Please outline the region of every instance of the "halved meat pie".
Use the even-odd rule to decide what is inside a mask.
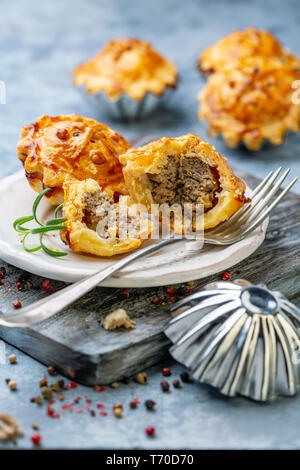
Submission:
[[[203,204],[204,212],[204,228],[209,229],[226,220],[246,202],[245,194],[245,185],[243,181],[236,177],[224,158],[220,156],[212,146],[196,135],[189,134],[175,138],[169,138],[165,137],[140,148],[131,149],[119,157],[123,170],[124,178],[130,194],[134,201],[145,205],[150,212],[152,204],[167,204],[171,206],[176,204],[182,207],[188,202],[194,206]],[[183,231],[183,225],[175,227],[175,231]]]
[[[79,181],[67,175],[63,186],[64,196],[63,216],[67,218],[66,224],[67,230],[61,232],[61,238],[72,250],[106,257],[131,251],[139,247],[151,234],[154,226],[138,205],[132,203],[129,196],[120,196],[119,201],[115,201],[105,193],[94,179],[87,179],[83,181]]]

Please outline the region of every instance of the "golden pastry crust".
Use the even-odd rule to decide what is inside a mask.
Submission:
[[[293,102],[292,95],[294,91],[292,87],[294,81],[300,79],[299,68],[280,63],[276,60],[259,57],[254,57],[241,60],[239,67],[229,65],[209,77],[207,83],[198,95],[200,103],[198,116],[200,120],[207,120],[209,134],[214,137],[221,133],[227,146],[235,148],[241,141],[251,150],[258,150],[264,141],[268,140],[273,144],[278,145],[282,143],[286,130],[298,131],[300,120],[300,105]]]
[[[212,228],[226,220],[241,207],[246,201],[244,194],[246,189],[245,184],[240,178],[236,177],[225,159],[209,144],[196,135],[190,134],[175,138],[162,138],[143,147],[132,149],[119,157],[120,161],[123,166],[124,177],[131,196],[135,202],[141,203],[151,210],[151,204],[168,202],[172,205],[173,201],[182,204],[189,201],[204,204],[206,211],[204,215],[204,229]],[[177,227],[176,231],[183,231],[182,227]],[[182,189],[177,188],[179,180]],[[163,174],[164,168],[166,168],[165,176]],[[175,163],[180,166],[175,168]]]
[[[102,50],[92,58],[86,62],[78,66],[73,72],[74,78],[73,85],[78,86],[84,85],[87,92],[91,94],[104,91],[110,99],[115,100],[125,93],[135,100],[140,101],[148,91],[157,95],[162,95],[166,87],[174,87],[177,79],[177,72],[175,64],[166,59],[154,50],[149,42],[144,42],[138,39],[125,38],[118,40],[112,40],[106,44]]]
[[[60,204],[63,200],[63,183],[66,175],[71,175],[80,180],[90,178],[94,179],[111,194],[116,191],[123,194],[127,194],[118,155],[130,148],[130,144],[122,136],[105,125],[90,119],[73,114],[72,115],[49,117],[51,116],[41,116],[35,123],[23,127],[17,149],[17,155],[24,165],[26,176],[30,185],[35,191],[40,192],[46,187],[53,188],[46,195],[47,200],[52,204]]]
[[[63,216],[68,220],[64,223],[68,229],[61,232],[61,238],[74,251],[87,253],[103,257],[108,257],[129,252],[139,247],[145,239],[149,238],[154,228],[153,224],[144,216],[139,212],[139,208],[131,202],[129,196],[120,196],[120,201],[116,203],[102,192],[100,186],[95,180],[89,179],[79,181],[67,175],[63,184],[64,194]],[[129,237],[120,238],[117,225],[110,219],[105,235],[107,238],[102,238],[97,233],[95,225],[101,220],[105,222],[104,217],[109,217],[109,211],[116,211],[121,202],[127,206],[130,220],[132,224],[136,223],[136,230],[130,231],[132,227],[129,226],[128,233],[138,234],[138,237]],[[102,200],[105,205],[105,210],[101,218],[96,211]],[[96,202],[98,196],[98,205],[92,206],[90,201],[91,197]]]
[[[267,58],[277,58],[281,63],[296,66],[300,64],[299,59],[294,56],[282,46],[278,39],[269,32],[265,30],[261,30],[251,27],[241,31],[234,30],[228,35],[220,40],[215,44],[209,47],[202,52],[198,60],[197,66],[203,74],[214,72],[221,70],[229,64],[240,60],[246,58],[259,56]]]

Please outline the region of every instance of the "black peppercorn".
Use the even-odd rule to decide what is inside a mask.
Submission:
[[[161,388],[163,392],[168,392],[170,387],[168,382],[164,380],[165,381],[161,381],[160,384]]]
[[[188,373],[186,372],[182,372],[180,375],[181,381],[185,383],[189,383],[190,382],[190,378]]]
[[[181,386],[179,380],[175,379],[173,382],[174,389],[175,388],[181,388]]]
[[[153,400],[146,400],[145,403],[146,408],[149,410],[153,410],[156,404]]]

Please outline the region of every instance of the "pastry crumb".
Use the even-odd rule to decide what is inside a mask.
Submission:
[[[105,319],[100,322],[100,324],[104,329],[109,330],[114,330],[121,327],[124,327],[128,329],[132,329],[135,328],[135,322],[131,320],[128,314],[125,309],[119,308],[121,309],[117,309],[106,316]]]
[[[11,440],[15,439],[15,438],[23,435],[23,431],[21,427],[19,425],[15,418],[8,414],[0,414],[0,440]]]

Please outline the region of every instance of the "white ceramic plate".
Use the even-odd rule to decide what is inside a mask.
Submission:
[[[199,279],[228,269],[250,255],[260,246],[264,239],[268,221],[265,221],[259,228],[244,240],[233,245],[225,247],[207,245],[198,251],[199,242],[179,242],[147,257],[137,260],[105,281],[103,285],[111,287],[140,287],[159,286]],[[24,176],[24,171],[22,170],[10,176],[0,180],[0,257],[7,262],[32,273],[52,279],[74,282],[111,264],[121,257],[117,256],[110,259],[95,257],[91,255],[78,254],[70,250],[62,243],[58,234],[45,237],[46,244],[52,248],[58,248],[62,251],[68,251],[68,256],[60,258],[53,258],[40,251],[33,253],[24,252],[19,237],[12,226],[14,220],[19,217],[32,214],[32,205],[36,195],[29,186]],[[44,221],[51,217],[53,209],[43,200],[39,207],[39,218]]]

